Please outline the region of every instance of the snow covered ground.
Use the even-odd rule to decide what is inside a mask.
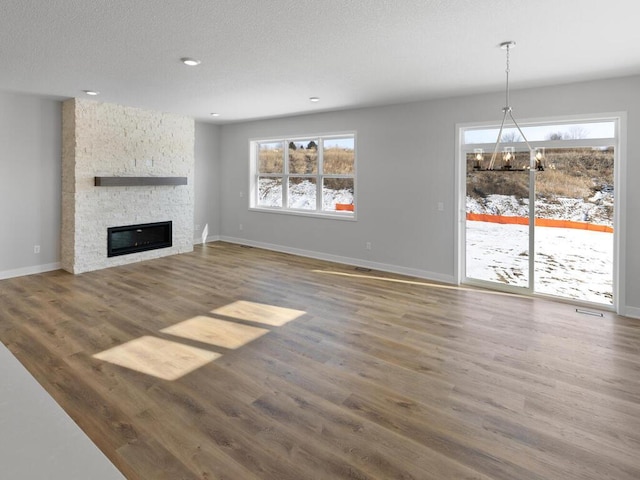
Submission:
[[[535,227],[535,292],[611,305],[612,301],[613,257],[613,234],[586,230],[549,227]],[[467,250],[466,267],[466,277],[526,287],[528,283],[528,226],[518,225],[507,225],[476,221],[466,221]],[[548,206],[547,210],[556,212],[546,217],[584,221],[585,214],[599,224],[611,224],[609,217],[605,215],[604,202],[600,204],[573,199]],[[528,215],[528,206],[520,204],[512,197],[493,196],[487,201],[488,208],[481,208],[476,201],[467,201],[467,212],[524,216]]]
[[[593,223],[601,225],[612,226],[614,196],[612,191],[608,192],[599,191],[586,201],[580,198],[572,198],[560,197],[551,203],[540,197],[536,202],[536,217],[551,218]],[[467,213],[480,213],[496,215],[521,216],[525,217],[529,215],[528,199],[519,200],[512,196],[493,194],[479,200],[467,196],[466,205]]]
[[[291,185],[288,194],[289,208],[300,209],[307,209],[315,210],[316,206],[316,196],[317,192],[315,182],[305,180],[299,183]],[[282,202],[282,184],[280,180],[265,178],[259,179],[259,206],[280,207]],[[323,188],[323,211],[335,211],[335,207],[336,203],[349,204],[353,203],[354,197],[353,190],[349,189],[342,189],[336,190]]]
[[[536,227],[535,292],[612,305],[612,284],[613,234],[604,232],[548,227]],[[518,286],[526,287],[528,283],[528,226],[518,225],[504,225],[485,222],[467,221],[467,257],[466,261],[467,277]]]

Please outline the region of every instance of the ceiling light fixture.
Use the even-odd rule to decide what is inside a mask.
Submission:
[[[514,117],[512,111],[510,104],[509,78],[510,68],[510,50],[517,44],[513,41],[507,41],[500,44],[500,47],[506,51],[506,74],[505,105],[502,110],[503,116],[493,152],[487,171],[523,171],[531,169],[531,164],[522,168],[514,168],[515,158],[515,147],[505,147],[502,156],[502,165],[500,169],[495,169],[495,162],[498,154],[498,150],[502,141],[502,137],[507,116],[509,117],[517,129],[530,152],[530,157],[535,160],[534,168],[541,171],[544,170],[543,162],[544,153],[544,149],[536,149],[532,148],[523,132]],[[483,153],[482,149],[474,149],[474,170],[486,170],[482,168]]]
[[[87,95],[91,96],[95,96],[99,95],[100,92],[92,90],[83,90],[83,92]]]
[[[219,117],[220,115],[220,113],[218,113],[215,112],[210,114],[212,117]]]
[[[188,66],[196,66],[202,63],[201,62],[200,60],[199,60],[187,57],[184,57],[180,59],[182,63],[183,63]]]
[[[315,103],[320,101],[320,99],[321,98],[313,96],[315,97],[310,97],[309,99],[310,101]]]

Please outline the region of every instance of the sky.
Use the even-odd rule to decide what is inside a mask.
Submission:
[[[564,134],[570,135],[577,130],[583,134],[579,137],[585,139],[608,138],[615,138],[615,121],[605,121],[603,122],[575,123],[569,124],[556,124],[536,126],[521,126],[522,131],[530,142],[548,140],[549,134],[562,132]],[[491,128],[469,129],[464,131],[464,144],[489,143],[495,143],[497,138],[499,127]],[[512,122],[505,122],[505,128],[502,135],[510,135],[512,131],[519,135],[519,133]]]
[[[355,136],[348,136],[350,137],[336,138],[323,138],[325,148],[340,148],[353,150],[355,147]],[[319,141],[318,138],[309,137],[309,138],[286,139],[286,142],[292,141],[298,148],[301,144],[306,147],[312,139],[317,145]],[[261,148],[266,149],[273,149],[282,148],[282,142],[276,141],[260,143]]]

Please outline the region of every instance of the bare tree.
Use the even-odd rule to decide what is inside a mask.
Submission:
[[[555,132],[547,135],[547,140],[562,140],[563,138],[563,133],[561,132]]]
[[[586,129],[582,127],[578,126],[572,126],[569,130],[565,136],[565,139],[582,139],[587,137],[589,133],[590,132]]]
[[[551,133],[547,135],[547,140],[570,140],[587,138],[589,134],[588,130],[582,127],[578,126],[573,126],[565,132],[560,131]]]
[[[506,130],[508,131],[503,131],[501,142],[506,143],[512,143],[519,142],[523,141],[523,140],[520,134],[515,130]]]

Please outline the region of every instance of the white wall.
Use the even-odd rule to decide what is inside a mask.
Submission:
[[[61,183],[61,105],[58,101],[34,96],[0,93],[0,278],[20,275],[58,268],[60,259]],[[40,254],[34,254],[34,245],[41,245]]]
[[[415,274],[429,278],[453,281],[456,275],[455,214],[455,133],[457,123],[500,121],[504,99],[502,93],[497,93],[392,106],[274,119],[222,126],[221,174],[224,181],[221,185],[221,238],[288,251]],[[248,188],[248,141],[253,138],[311,134],[353,130],[357,131],[357,197],[358,221],[351,222],[249,211],[246,195]],[[555,116],[586,115],[623,111],[628,112],[627,179],[640,178],[640,77],[631,77],[511,92],[511,101],[516,118],[521,120]],[[640,250],[634,247],[640,240],[640,195],[630,179],[626,197],[627,215],[621,230],[626,233],[622,243],[630,247],[621,252],[621,259],[626,268],[626,306],[622,312],[640,317]],[[444,212],[437,211],[438,202],[444,202]],[[370,253],[364,248],[367,241],[373,244]]]

